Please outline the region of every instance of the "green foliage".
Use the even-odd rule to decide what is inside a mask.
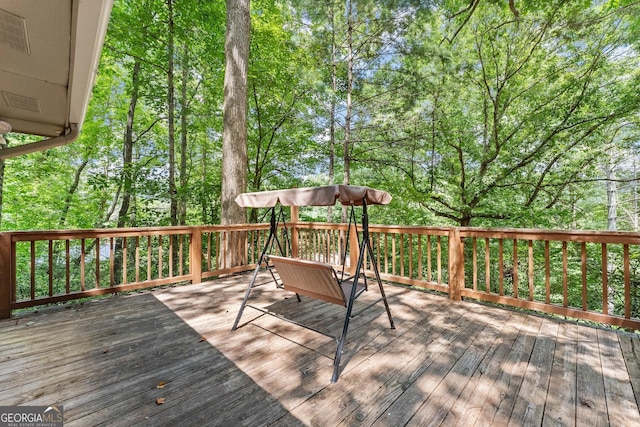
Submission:
[[[602,175],[597,164],[611,145],[602,143],[611,129],[636,118],[640,100],[637,90],[638,53],[629,45],[628,23],[635,19],[632,8],[609,11],[594,5],[585,8],[584,2],[547,3],[544,7],[532,2],[524,3],[516,17],[504,1],[500,5],[481,3],[473,12],[456,3],[416,20],[407,28],[401,54],[389,56],[387,66],[366,79],[362,85],[362,96],[368,100],[369,126],[360,133],[361,145],[355,154],[374,171],[376,165],[384,166],[383,174],[413,189],[401,192],[440,218],[462,225],[486,225],[552,227],[575,226],[577,208],[594,189],[593,181]]]

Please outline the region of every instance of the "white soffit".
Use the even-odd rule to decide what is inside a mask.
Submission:
[[[112,6],[114,0],[0,0],[0,119],[9,122],[15,132],[54,137],[64,134],[72,123],[82,124],[90,97]]]

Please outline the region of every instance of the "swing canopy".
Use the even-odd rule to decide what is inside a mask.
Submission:
[[[364,199],[368,205],[374,204],[385,205],[390,203],[392,198],[390,194],[385,191],[373,189],[365,186],[336,185],[316,187],[298,188],[248,193],[244,193],[237,196],[235,200],[238,205],[242,207],[263,208],[275,207],[279,202],[282,206],[334,206],[337,200],[344,205],[354,205],[358,206],[362,205]]]

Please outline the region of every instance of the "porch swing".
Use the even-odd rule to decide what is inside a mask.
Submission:
[[[360,311],[363,311],[382,300],[392,329],[396,329],[382,284],[370,239],[367,206],[373,204],[385,205],[391,201],[391,197],[387,192],[359,186],[335,185],[319,187],[292,189],[240,194],[235,200],[241,207],[270,208],[271,215],[269,235],[263,249],[232,328],[233,331],[237,329],[246,305],[265,314],[274,314],[265,309],[248,304],[249,298],[263,263],[270,273],[277,287],[295,293],[299,303],[301,295],[331,303],[344,306],[346,311],[341,335],[337,336],[327,333],[281,316],[277,317],[334,339],[337,345],[333,366],[332,384],[338,380],[341,359],[355,300],[368,289],[367,277],[364,273],[364,261],[367,254],[371,261],[376,281],[380,290],[381,298]],[[282,206],[333,206],[337,201],[350,208],[349,218],[350,224],[347,234],[345,248],[350,237],[351,224],[356,225],[356,234],[353,238],[358,240],[358,255],[354,276],[345,275],[346,249],[343,253],[341,262],[342,268],[339,275],[330,263],[285,257],[290,242]],[[358,236],[355,213],[355,206],[361,207],[362,213],[361,229],[362,239]],[[282,223],[282,235],[286,244],[284,247],[278,236],[278,226]],[[276,278],[272,268],[278,273],[280,284]],[[280,255],[272,255],[276,248]]]

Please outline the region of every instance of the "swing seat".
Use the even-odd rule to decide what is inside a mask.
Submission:
[[[353,276],[341,281],[333,267],[328,263],[276,256],[269,257],[279,275],[285,290],[302,295],[347,307],[351,295],[353,284]],[[366,290],[366,285],[362,283],[357,283],[354,300]]]

